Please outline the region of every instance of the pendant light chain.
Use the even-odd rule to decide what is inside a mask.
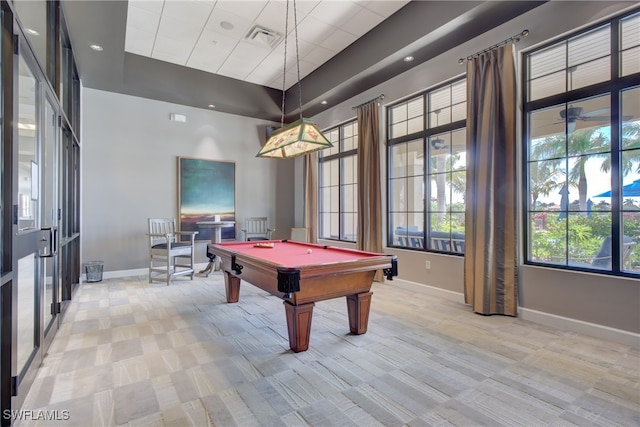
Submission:
[[[334,146],[320,131],[312,120],[303,118],[299,54],[299,45],[297,23],[297,9],[296,0],[293,0],[293,9],[294,29],[291,34],[295,37],[295,54],[300,118],[285,126],[284,122],[285,118],[286,87],[287,55],[289,28],[289,0],[286,0],[286,15],[282,85],[281,128],[272,132],[266,142],[255,157],[289,159]],[[291,109],[293,114],[296,109]]]
[[[294,18],[295,45],[296,49],[296,54],[297,76],[297,83],[299,96],[300,118],[301,119],[303,118],[302,111],[302,102],[301,87],[300,74],[299,55],[298,42],[297,19],[297,15],[296,0],[293,0]]]
[[[286,68],[287,50],[288,28],[289,4],[289,0],[287,0],[286,4],[285,27],[284,53],[283,74],[282,93],[281,112],[281,128],[284,127],[285,108],[285,104],[286,92],[285,93],[286,85]],[[294,14],[295,12],[295,0],[294,1]]]

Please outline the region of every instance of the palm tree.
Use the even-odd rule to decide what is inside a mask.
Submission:
[[[531,198],[531,209],[536,209],[537,201],[540,196],[547,196],[553,191],[561,186],[564,180],[560,180],[559,177],[558,165],[560,164],[560,160],[553,160],[549,161],[537,161],[529,163],[529,183]]]
[[[565,135],[561,134],[547,137],[541,142],[535,145],[532,155],[533,159],[562,159],[565,155],[565,148],[567,156],[575,161],[568,174],[568,180],[570,185],[578,188],[579,198],[579,210],[586,212],[587,208],[587,195],[588,187],[585,169],[586,162],[593,158],[603,158],[604,160],[600,170],[606,171],[605,163],[610,162],[610,143],[609,139],[602,128],[598,127],[594,127],[574,131],[568,134],[568,138],[565,140]]]
[[[568,155],[579,155],[576,158],[576,163],[569,172],[569,181],[575,183],[576,181],[579,195],[579,206],[581,211],[587,211],[587,180],[585,170],[585,164],[591,158],[597,157],[605,159],[601,168],[604,172],[604,165],[610,158],[610,142],[608,138],[601,128],[591,128],[572,132],[569,134],[568,147]]]
[[[621,149],[625,150],[624,154],[621,159],[620,169],[623,177],[633,172],[640,173],[640,122],[622,122],[621,139]],[[611,158],[609,157],[602,163],[602,170],[607,173],[611,167]]]
[[[450,176],[449,184],[455,192],[462,195],[464,200],[464,195],[466,187],[466,169],[462,166],[454,168],[454,166],[460,159],[460,154],[448,154],[433,155],[431,164],[432,178],[436,184],[436,199],[438,215],[438,219],[443,219],[447,210],[446,203],[446,192],[447,176]],[[451,174],[445,173],[445,171],[451,171]]]

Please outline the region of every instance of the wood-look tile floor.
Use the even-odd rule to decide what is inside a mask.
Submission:
[[[296,353],[289,350],[283,301],[243,282],[239,304],[226,304],[221,272],[216,272],[208,278],[180,279],[168,287],[160,283],[149,284],[144,276],[82,284],[68,309],[22,409],[67,412],[69,420],[55,422],[39,420],[17,423],[21,425],[108,426],[424,426],[447,425],[470,426],[640,426],[640,352],[630,347],[539,325],[515,317],[475,315],[462,303],[433,296],[423,288],[399,281],[375,283],[368,332],[358,336],[349,334],[345,298],[315,304],[309,351]]]

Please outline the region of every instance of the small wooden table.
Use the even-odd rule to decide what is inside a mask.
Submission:
[[[222,228],[231,227],[235,226],[235,221],[200,221],[195,224],[201,228],[209,228],[212,230],[211,235],[211,243],[220,243],[222,240],[221,234]],[[206,277],[215,269],[215,255],[209,256],[209,251],[206,252],[209,257],[209,262],[206,268],[199,272],[199,275]]]

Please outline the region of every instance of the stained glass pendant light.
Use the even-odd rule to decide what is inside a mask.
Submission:
[[[312,152],[332,147],[332,145],[322,133],[317,128],[313,121],[302,117],[302,102],[298,48],[297,18],[296,9],[296,0],[293,0],[294,18],[294,31],[296,47],[297,82],[300,106],[300,118],[292,123],[284,126],[285,102],[285,83],[287,48],[288,23],[289,9],[289,0],[287,0],[286,13],[283,78],[281,127],[273,132],[265,144],[255,157],[261,157],[280,158],[285,159],[292,158]]]

